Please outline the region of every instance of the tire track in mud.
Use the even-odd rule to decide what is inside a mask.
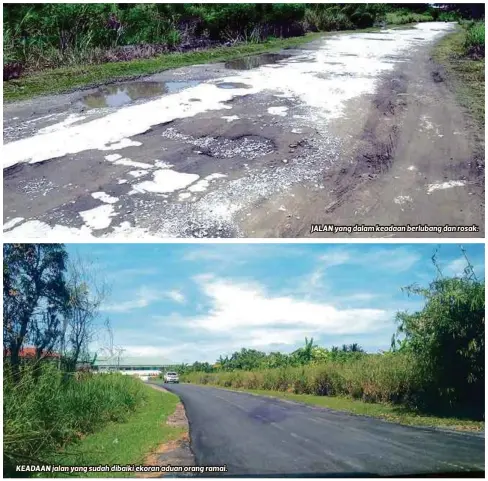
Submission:
[[[331,194],[336,198],[324,208],[326,214],[331,214],[348,200],[350,194],[365,183],[373,181],[380,175],[388,171],[393,163],[402,121],[402,115],[409,105],[406,99],[407,85],[408,80],[405,75],[396,73],[382,82],[372,103],[374,107],[367,119],[357,146],[354,150],[352,164],[325,176],[324,181],[332,184]]]

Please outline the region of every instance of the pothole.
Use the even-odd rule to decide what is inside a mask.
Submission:
[[[234,82],[222,82],[215,85],[219,88],[226,89],[247,89],[251,88],[251,86],[244,83]]]
[[[147,99],[178,92],[184,89],[196,86],[202,82],[196,81],[181,81],[153,82],[136,81],[109,85],[100,87],[97,91],[87,95],[80,100],[84,107],[90,109],[112,107],[117,108],[141,99]]]
[[[245,57],[233,60],[227,61],[225,64],[225,68],[229,69],[238,70],[248,70],[260,67],[260,66],[268,64],[274,64],[285,59],[289,58],[289,56],[281,54],[271,53],[265,54]]]
[[[189,143],[201,149],[199,153],[213,157],[225,159],[227,158],[242,157],[251,160],[271,153],[276,150],[273,141],[267,138],[257,135],[245,135],[235,139],[224,138],[222,137],[217,138],[209,136],[195,138],[191,136],[179,133],[173,128],[169,128],[162,133],[162,136],[168,139]]]

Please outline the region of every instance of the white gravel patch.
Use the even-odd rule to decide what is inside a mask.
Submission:
[[[222,116],[222,120],[223,119],[227,120],[227,122],[232,122],[236,120],[239,120],[239,117],[237,115],[233,115],[231,116]]]
[[[267,110],[269,114],[274,115],[280,116],[284,117],[287,116],[288,107],[284,106],[279,106],[275,107],[269,107]]]
[[[395,203],[399,205],[403,205],[407,203],[411,203],[412,202],[412,198],[409,196],[397,196],[394,200]]]
[[[122,159],[122,156],[119,154],[110,154],[104,157],[106,161],[113,162],[119,159]]]
[[[112,221],[111,217],[114,215],[114,209],[112,205],[106,204],[108,205],[102,205],[92,209],[85,211],[79,213],[88,227],[94,230],[98,230],[103,229],[109,227]]]
[[[111,196],[108,194],[104,192],[95,192],[91,194],[93,198],[97,199],[103,202],[108,204],[112,204],[118,202],[119,198]]]
[[[123,138],[119,140],[121,141],[111,142],[107,142],[105,143],[110,145],[108,145],[98,146],[99,150],[120,150],[129,147],[135,146],[137,147],[142,145],[142,143],[137,141],[134,141],[130,139],[126,138]],[[82,150],[86,150],[88,149],[84,149]]]
[[[60,225],[50,226],[44,222],[36,220],[30,220],[20,225],[9,231],[4,233],[4,237],[8,238],[12,237],[16,238],[27,238],[30,240],[50,240],[59,241],[59,239],[66,241],[70,240],[78,243],[81,237],[92,237],[92,231],[88,226],[83,226],[80,228],[74,228]]]
[[[69,127],[73,124],[80,121],[85,120],[86,116],[75,114],[70,114],[66,119],[61,122],[39,129],[37,133],[42,135],[56,132],[62,130],[64,130]],[[39,120],[43,117],[36,119]]]
[[[141,162],[133,161],[131,159],[125,158],[123,159],[117,160],[113,163],[116,165],[121,165],[138,168],[141,169],[150,169],[154,167],[152,164],[145,163]]]
[[[427,194],[431,194],[433,192],[437,190],[443,190],[455,187],[462,187],[466,185],[466,181],[448,181],[446,182],[429,184],[427,190]]]
[[[11,219],[3,224],[3,229],[4,231],[8,230],[14,227],[23,221],[25,219],[22,217],[18,217]]]
[[[183,189],[198,180],[200,176],[196,174],[181,173],[170,169],[162,169],[154,172],[152,181],[145,181],[135,185],[133,189],[139,192],[168,193]]]
[[[132,171],[128,172],[128,174],[135,178],[139,178],[143,176],[148,174],[149,173],[145,170],[134,170],[136,171]]]

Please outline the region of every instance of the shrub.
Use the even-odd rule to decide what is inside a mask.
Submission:
[[[476,58],[484,58],[485,52],[485,26],[484,22],[472,22],[467,28],[466,37],[464,46],[467,54]]]

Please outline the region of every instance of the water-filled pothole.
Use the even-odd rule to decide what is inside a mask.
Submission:
[[[236,82],[222,82],[215,85],[219,88],[226,89],[247,89],[251,88],[251,86],[244,83]]]
[[[225,64],[225,68],[229,69],[240,70],[248,70],[260,67],[260,66],[268,64],[273,64],[290,57],[282,54],[272,53],[267,53],[269,54],[264,54],[245,57],[228,61]]]
[[[137,100],[157,97],[162,95],[175,93],[184,89],[198,85],[200,81],[171,81],[165,82],[136,81],[124,83],[108,85],[100,87],[96,92],[86,95],[81,101],[84,106],[91,109],[97,108],[114,107],[121,107]]]

